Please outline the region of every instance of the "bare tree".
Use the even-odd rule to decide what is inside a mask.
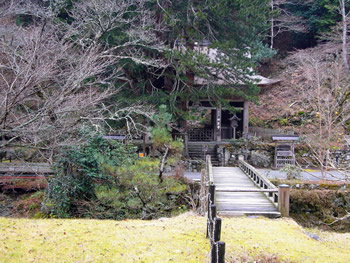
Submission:
[[[39,150],[50,159],[60,146],[76,143],[78,137],[76,132],[89,122],[98,129],[106,124],[106,120],[125,120],[128,131],[145,128],[139,122],[138,116],[150,116],[152,112],[151,107],[144,107],[140,102],[136,107],[122,106],[117,101],[109,104],[107,100],[119,92],[120,87],[132,84],[124,70],[125,59],[144,65],[161,67],[166,65],[163,61],[145,56],[144,47],[160,50],[165,48],[156,39],[150,26],[151,20],[143,5],[145,1],[132,0],[114,1],[90,0],[76,3],[70,13],[73,23],[59,22],[56,18],[59,1],[53,6],[34,1],[12,1],[2,13],[7,20],[7,24],[0,24],[1,43],[0,43],[0,136],[9,138],[0,147],[12,144],[29,146]],[[18,13],[27,14],[33,17],[33,21],[28,27],[15,26],[14,19]],[[119,43],[111,43],[109,33],[117,29],[124,31],[124,39]],[[133,13],[128,15],[131,9]]]
[[[323,178],[325,178],[325,172],[327,168],[336,166],[331,156],[332,148],[341,147],[343,138],[345,132],[344,123],[350,119],[350,99],[349,95],[350,83],[350,76],[345,73],[345,69],[340,57],[336,54],[338,49],[331,45],[327,45],[320,48],[314,49],[313,52],[307,51],[298,52],[297,56],[300,67],[300,72],[302,72],[304,77],[304,83],[300,91],[303,98],[303,107],[314,115],[312,123],[304,126],[305,139],[311,150],[314,158],[321,169]]]

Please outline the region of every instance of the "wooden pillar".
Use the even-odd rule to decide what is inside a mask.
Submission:
[[[213,108],[211,111],[211,122],[213,129],[213,140],[216,140],[217,136],[216,137],[217,132],[216,125],[216,117],[217,119],[216,115],[217,109],[214,110]]]
[[[288,217],[289,215],[289,211],[290,193],[290,186],[285,184],[281,184],[278,188],[278,208],[280,212],[282,217]]]
[[[216,138],[213,138],[217,141],[220,142],[221,140],[221,125],[222,111],[221,107],[217,107],[216,110],[216,119],[215,126],[216,134]]]
[[[244,101],[243,110],[243,138],[247,138],[248,137],[249,127],[249,103],[248,101]]]
[[[181,124],[183,128],[183,132],[184,148],[184,152],[183,152],[185,157],[188,158],[189,156],[188,144],[189,140],[188,135],[188,123],[186,119],[183,119]],[[189,102],[187,99],[183,104],[183,106],[182,107],[185,112],[188,112],[189,110]]]

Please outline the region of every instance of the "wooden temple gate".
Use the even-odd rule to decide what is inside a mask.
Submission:
[[[194,109],[198,111],[209,111],[210,109],[211,117],[210,124],[203,127],[191,127],[188,123],[185,125],[187,129],[186,133],[188,137],[188,141],[220,142],[224,140],[235,139],[242,137],[247,137],[248,133],[249,111],[248,109],[249,103],[248,101],[236,100],[232,100],[229,104],[237,110],[236,114],[231,113],[230,111],[224,108],[216,106],[217,107],[212,106],[209,101],[203,101],[198,107],[190,106],[189,105],[189,109]]]

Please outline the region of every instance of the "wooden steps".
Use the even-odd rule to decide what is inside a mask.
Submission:
[[[192,142],[188,144],[188,153],[191,159],[194,160],[205,160],[205,156],[208,155],[212,156],[211,157],[211,160],[214,166],[219,164],[216,154],[216,146],[215,144],[205,143],[200,143]]]
[[[237,167],[213,167],[214,183],[216,187],[215,202],[218,214],[228,216],[253,215],[261,215],[271,217],[280,217],[280,213],[274,204],[268,199],[264,193],[260,192],[258,187]],[[241,192],[234,192],[239,189],[244,190]],[[255,192],[246,192],[249,190],[253,190],[256,189]]]

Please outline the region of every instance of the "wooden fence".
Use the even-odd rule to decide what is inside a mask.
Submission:
[[[214,131],[213,129],[197,128],[193,128],[188,131],[188,135],[189,141],[213,141],[214,139]]]
[[[249,127],[249,133],[251,136],[260,137],[264,139],[272,138],[270,137],[273,135],[294,135],[294,131],[287,131],[280,129],[273,129],[257,127]]]

